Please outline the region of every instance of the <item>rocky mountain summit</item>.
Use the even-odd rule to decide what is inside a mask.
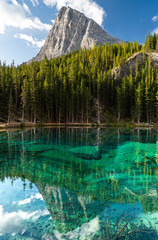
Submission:
[[[88,18],[82,13],[69,7],[62,7],[51,30],[50,31],[44,45],[41,49],[39,53],[31,61],[38,61],[43,60],[45,56],[49,59],[64,55],[73,51],[80,48],[92,48],[98,44],[102,45],[105,43],[112,44],[116,43],[120,43],[120,40],[110,35],[100,26],[93,20]]]

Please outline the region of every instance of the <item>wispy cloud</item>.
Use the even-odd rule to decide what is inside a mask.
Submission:
[[[39,1],[37,0],[30,0],[32,4],[34,7],[38,5],[39,3]]]
[[[49,31],[51,27],[51,25],[40,22],[42,21],[37,17],[31,17],[31,12],[29,8],[25,3],[21,4],[18,3],[17,0],[0,0],[0,34],[4,34],[5,33],[6,27],[15,27],[21,29],[32,29],[45,30]]]
[[[15,34],[14,37],[17,38],[27,41],[26,42],[30,47],[30,45],[35,47],[40,48],[44,45],[45,40],[37,40],[37,39],[32,37],[32,36],[25,34],[21,34],[23,33],[19,34]],[[31,199],[28,200],[31,201]]]
[[[154,16],[152,19],[153,23],[154,22],[158,21],[158,16]]]
[[[26,13],[27,12],[30,16],[31,14],[31,12],[28,6],[24,3],[23,2],[23,7]]]
[[[95,21],[100,25],[104,22],[103,21],[104,17],[106,17],[106,14],[103,8],[101,7],[95,2],[91,0],[43,0],[44,3],[48,6],[52,7],[56,6],[56,7],[59,11],[61,7],[64,6],[69,6],[84,13],[87,17],[91,18]]]

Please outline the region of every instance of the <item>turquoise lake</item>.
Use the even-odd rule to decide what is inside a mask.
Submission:
[[[0,131],[0,240],[11,240],[24,239],[31,240],[40,239],[44,240],[73,239],[79,239],[86,240],[90,239],[103,240],[158,240],[158,130],[154,129],[98,128],[79,128],[36,128],[32,129]]]

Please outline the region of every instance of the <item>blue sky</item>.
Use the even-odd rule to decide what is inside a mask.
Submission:
[[[94,0],[96,1],[88,0],[0,0],[0,61],[6,61],[7,64],[11,64],[14,58],[15,64],[20,64],[34,57],[39,51],[42,46],[55,19],[58,12],[62,6],[69,6],[83,12],[88,17],[92,18],[99,24],[109,33],[123,41],[132,41],[137,40],[141,43],[143,43],[147,34],[150,32],[154,32],[158,33],[158,0]]]

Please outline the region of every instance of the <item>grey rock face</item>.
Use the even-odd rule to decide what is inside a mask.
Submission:
[[[93,20],[88,18],[82,13],[69,7],[62,7],[51,30],[50,31],[44,45],[41,49],[38,55],[30,61],[38,61],[42,60],[46,56],[48,59],[57,57],[63,55],[80,48],[92,48],[98,44],[102,45],[105,43],[111,44],[114,43],[120,43],[120,40],[110,35],[100,26]]]
[[[131,69],[132,69],[133,76],[135,77],[136,61],[138,61],[138,70],[140,70],[141,64],[147,61],[148,61],[150,53],[146,52],[145,53],[139,52],[132,55],[132,56],[128,58],[124,64],[119,68],[120,67],[117,67],[112,70],[112,74],[113,74],[115,80],[121,79],[125,78],[130,75]],[[158,53],[156,52],[151,52],[151,63],[153,67],[156,66],[158,70]]]

